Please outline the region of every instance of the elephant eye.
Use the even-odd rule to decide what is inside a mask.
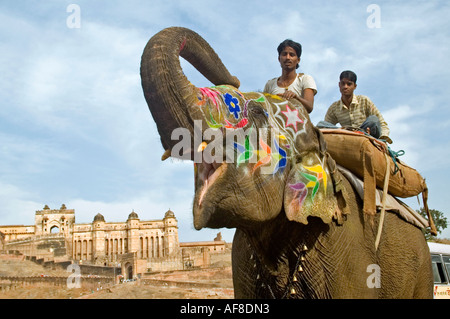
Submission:
[[[248,109],[249,111],[252,115],[257,117],[262,115],[263,116],[267,117],[267,113],[259,104],[250,102],[248,106]]]
[[[268,115],[266,111],[259,103],[252,101],[248,103],[248,114],[252,121],[255,126],[260,128],[269,126],[268,125]]]

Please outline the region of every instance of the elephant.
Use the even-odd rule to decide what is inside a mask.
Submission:
[[[180,157],[194,162],[195,189],[193,205],[193,222],[195,229],[210,228],[235,228],[232,249],[232,272],[235,298],[289,299],[356,298],[433,298],[433,280],[429,250],[421,229],[405,221],[392,212],[386,212],[380,244],[375,248],[375,241],[380,214],[368,215],[363,212],[363,201],[328,153],[326,143],[320,130],[313,125],[304,107],[298,102],[261,92],[241,92],[239,79],[231,75],[211,46],[197,32],[181,27],[171,27],[162,30],[149,39],[142,54],[140,72],[143,92],[165,151],[163,157]],[[180,65],[180,56],[190,63],[214,85],[207,88],[198,88],[187,79]],[[181,129],[188,133],[184,139],[173,133]]]

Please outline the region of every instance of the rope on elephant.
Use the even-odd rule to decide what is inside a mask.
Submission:
[[[386,162],[386,172],[384,182],[383,193],[382,202],[382,206],[378,228],[377,236],[375,242],[375,250],[377,250],[379,245],[383,226],[385,213],[386,203],[386,199],[388,191],[389,182],[390,170],[390,160],[387,154],[385,154]]]
[[[405,153],[405,151],[404,150],[400,150],[397,152],[393,151],[388,145],[387,148],[389,155],[390,155],[395,166],[393,174],[395,175],[399,170],[399,168],[397,164],[398,160],[398,157],[404,155]]]

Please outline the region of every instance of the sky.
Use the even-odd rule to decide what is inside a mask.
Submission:
[[[315,124],[322,120],[329,105],[340,98],[338,84],[340,71],[353,70],[358,76],[356,94],[368,95],[382,113],[391,130],[392,150],[406,152],[400,159],[420,172],[429,187],[429,207],[443,212],[450,222],[450,210],[447,204],[450,155],[450,115],[448,103],[450,99],[450,3],[446,1],[335,1],[291,1],[282,5],[277,1],[194,0],[188,1],[62,1],[0,0],[0,225],[34,225],[34,213],[46,206],[56,210],[63,204],[75,211],[76,223],[90,223],[98,212],[109,222],[124,222],[133,210],[141,220],[162,219],[169,208],[175,213],[179,224],[179,238],[181,242],[212,240],[220,230],[227,243],[232,241],[234,229],[193,229],[192,204],[194,192],[193,163],[176,160],[160,161],[163,151],[156,128],[143,95],[139,72],[141,55],[148,40],[165,27],[178,26],[190,28],[206,39],[218,54],[230,72],[239,78],[242,92],[261,91],[268,80],[281,75],[276,49],[279,43],[288,38],[301,43],[303,48],[299,71],[311,75],[319,86],[310,120]],[[199,87],[212,86],[191,66],[182,59],[182,67],[189,80]],[[414,210],[420,207],[417,197],[404,199]],[[438,236],[450,238],[450,226]]]

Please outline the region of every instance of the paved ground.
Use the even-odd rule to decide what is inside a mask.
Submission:
[[[225,265],[224,267],[186,271],[177,271],[144,276],[142,281],[132,281],[108,287],[91,287],[73,288],[54,286],[50,284],[38,284],[19,287],[5,291],[0,291],[0,299],[74,299],[78,298],[85,299],[229,299],[233,298],[233,288],[231,276],[231,266]],[[37,276],[41,275],[52,276],[66,276],[69,274],[63,270],[48,270],[30,261],[10,260],[0,260],[0,276]]]
[[[112,287],[111,289],[105,289],[101,291],[90,294],[86,294],[77,298],[88,299],[233,299],[233,288],[226,288],[222,287],[216,288],[204,288],[190,287],[192,288],[185,287],[181,288],[162,285],[145,285],[134,283],[126,283]]]

